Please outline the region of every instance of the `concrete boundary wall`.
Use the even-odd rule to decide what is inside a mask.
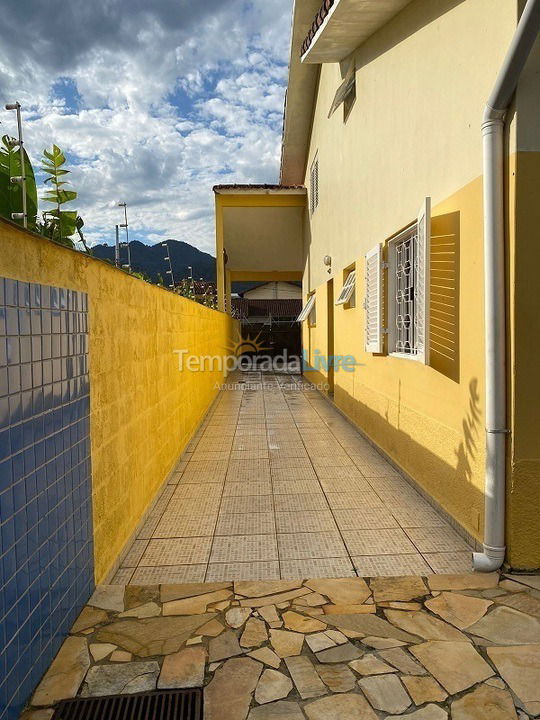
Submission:
[[[113,568],[119,555],[215,398],[224,375],[219,371],[195,372],[179,368],[177,350],[187,350],[194,355],[223,355],[231,342],[235,321],[228,316],[128,275],[105,262],[61,246],[0,219],[0,275],[21,281],[39,283],[88,293],[90,401],[90,434],[91,442],[95,580],[100,583]]]

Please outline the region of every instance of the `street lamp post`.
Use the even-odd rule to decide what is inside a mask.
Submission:
[[[124,214],[125,222],[118,227],[125,228],[126,239],[127,255],[127,260],[128,270],[131,271],[131,256],[129,242],[128,226],[127,209],[127,202],[119,202],[118,207],[124,207]]]
[[[119,231],[119,226],[120,225],[116,224],[115,229],[115,265],[117,268],[120,267],[120,254]]]
[[[170,281],[169,287],[173,290],[175,286],[172,262],[170,255],[170,251],[168,245],[168,241],[163,241],[162,246],[166,248],[166,254],[165,261],[168,261],[169,265],[169,270],[166,271],[166,274],[170,275]]]
[[[22,219],[24,228],[28,227],[26,188],[26,173],[23,140],[21,110],[21,106],[19,102],[4,105],[7,110],[15,110],[17,115],[18,135],[19,152],[20,156],[21,172],[21,176],[10,177],[10,183],[21,185],[22,197],[22,213],[11,213],[12,219]]]

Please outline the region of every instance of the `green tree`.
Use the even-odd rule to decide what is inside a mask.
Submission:
[[[12,213],[21,213],[23,208],[22,195],[22,185],[11,183],[11,177],[18,177],[22,176],[20,150],[18,140],[5,134],[1,139],[0,152],[0,216],[12,220]],[[26,190],[27,220],[29,229],[35,230],[38,208],[37,189],[32,165],[25,150],[23,150],[26,179]],[[23,220],[15,220],[18,224],[23,225]]]

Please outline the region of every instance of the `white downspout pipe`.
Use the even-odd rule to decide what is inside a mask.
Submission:
[[[485,515],[483,552],[473,554],[473,568],[481,572],[491,572],[500,568],[505,559],[506,447],[507,426],[506,417],[506,329],[504,201],[504,133],[506,115],[520,76],[540,29],[540,0],[528,0],[519,22],[514,36],[486,106],[482,125],[483,145],[484,205],[484,248],[485,332],[486,440]]]

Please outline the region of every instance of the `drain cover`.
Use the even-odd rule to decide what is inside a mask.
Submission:
[[[119,695],[102,697],[78,698],[62,701],[58,704],[54,714],[52,720],[203,720],[203,698],[201,689],[193,690],[178,690],[151,692],[126,695]]]

